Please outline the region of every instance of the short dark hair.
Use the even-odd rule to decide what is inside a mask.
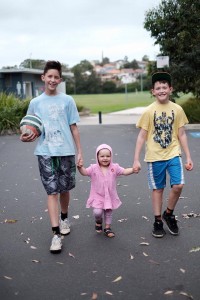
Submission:
[[[59,70],[58,71],[61,78],[62,76],[62,67],[60,62],[58,61],[52,61],[54,60],[50,61],[51,60],[47,61],[45,66],[44,69],[43,73],[44,75],[46,74],[48,70],[53,69]]]
[[[169,85],[170,87],[171,85],[171,75],[169,73],[165,72],[157,72],[153,74],[152,77],[152,87],[154,87],[155,82],[159,81],[160,82],[165,82],[163,83],[167,82]]]

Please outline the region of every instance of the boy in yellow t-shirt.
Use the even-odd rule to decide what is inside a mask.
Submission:
[[[170,95],[172,91],[171,80],[171,75],[166,72],[157,72],[152,75],[152,94],[156,98],[155,102],[148,106],[137,123],[137,127],[140,128],[135,148],[133,168],[135,172],[140,172],[141,166],[139,159],[143,144],[146,143],[145,160],[148,165],[148,183],[149,187],[152,191],[152,199],[153,211],[155,216],[155,220],[152,233],[153,237],[162,237],[166,234],[163,228],[163,221],[165,222],[169,230],[172,235],[179,235],[179,229],[173,212],[182,191],[184,183],[183,165],[181,155],[181,146],[186,156],[186,161],[185,168],[189,171],[193,169],[193,163],[191,158],[184,126],[188,121],[183,109],[177,104],[170,101]],[[163,195],[164,189],[166,185],[166,171],[169,175],[171,188],[169,195],[167,208],[161,217]]]

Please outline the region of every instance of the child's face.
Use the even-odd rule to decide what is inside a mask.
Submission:
[[[98,159],[99,165],[102,166],[106,167],[110,165],[111,159],[111,154],[109,150],[107,149],[101,149],[98,153],[97,157]]]
[[[161,82],[157,81],[158,82],[155,82],[153,90],[152,88],[152,93],[160,103],[167,103],[169,101],[169,97],[173,89],[169,85],[167,82]]]
[[[58,70],[54,69],[49,69],[45,74],[41,76],[42,80],[45,84],[45,92],[48,94],[56,94],[56,89],[58,85],[62,80],[62,79],[59,74]]]

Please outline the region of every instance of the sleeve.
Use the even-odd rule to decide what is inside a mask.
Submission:
[[[86,167],[87,176],[91,177],[93,172],[93,165],[90,165],[87,169]]]
[[[80,121],[80,119],[76,104],[74,100],[71,96],[68,96],[69,98],[68,112],[68,116],[69,124],[70,125],[74,124]]]
[[[34,106],[32,101],[31,101],[28,108],[27,113],[27,115],[34,115]]]
[[[148,110],[146,110],[141,116],[136,125],[137,128],[141,128],[147,131],[148,131],[149,127],[150,115]]]
[[[120,166],[120,165],[116,163],[115,165],[116,175],[117,176],[119,176],[123,174],[124,170],[124,168]]]
[[[178,128],[182,127],[187,124],[189,123],[189,122],[185,113],[183,109],[181,108],[183,107],[180,107],[178,121]]]

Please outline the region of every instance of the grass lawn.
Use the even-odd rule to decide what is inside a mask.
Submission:
[[[154,101],[154,99],[149,92],[137,92],[139,93],[117,94],[106,94],[84,95],[73,95],[73,97],[77,105],[78,106],[82,106],[82,107],[90,109],[91,114],[92,113],[98,113],[100,110],[103,114],[131,108],[138,107],[146,106],[150,104]],[[184,95],[177,99],[176,98],[176,103],[181,104],[185,102],[189,97],[188,95]]]

